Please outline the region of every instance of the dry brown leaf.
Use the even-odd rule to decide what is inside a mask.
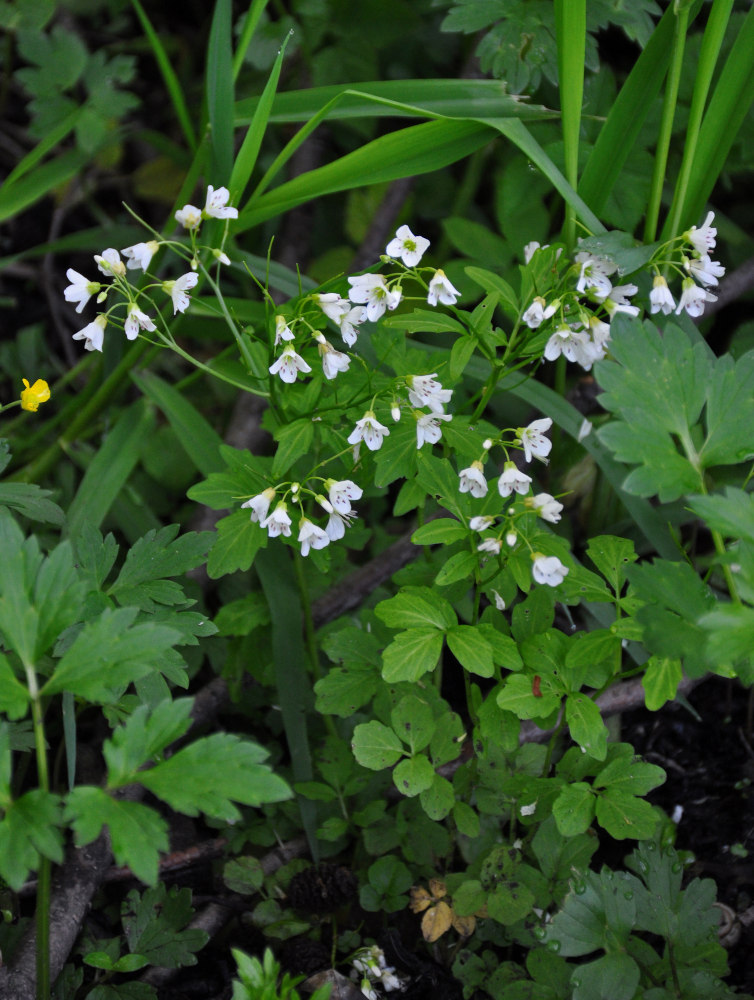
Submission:
[[[438,900],[445,896],[447,892],[445,882],[440,879],[432,878],[429,881],[429,889],[434,899]]]
[[[426,911],[422,919],[421,926],[423,936],[425,940],[431,943],[437,940],[450,928],[452,919],[452,912],[450,907],[446,903],[441,901],[431,908]]]
[[[460,916],[452,911],[452,926],[462,937],[467,938],[473,934],[476,926],[476,920],[473,915],[465,916]]]
[[[412,886],[410,890],[411,901],[410,908],[412,912],[417,913],[427,909],[433,901],[432,896],[428,893],[426,889],[420,886]]]

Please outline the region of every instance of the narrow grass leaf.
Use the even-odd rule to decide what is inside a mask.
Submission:
[[[213,167],[213,181],[216,187],[229,181],[233,162],[233,99],[234,91],[231,37],[231,0],[217,0],[210,32],[207,61],[207,103],[210,126]]]
[[[90,160],[92,155],[78,150],[71,150],[37,167],[30,173],[9,185],[5,183],[0,191],[0,222],[12,217],[38,201],[54,189],[62,186],[79,173]]]

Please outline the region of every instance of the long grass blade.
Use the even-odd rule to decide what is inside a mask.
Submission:
[[[217,0],[211,26],[208,47],[206,89],[213,164],[213,182],[215,187],[227,184],[230,178],[233,164],[233,109],[234,85],[231,37],[231,0]]]
[[[240,34],[238,45],[235,52],[233,62],[233,80],[236,81],[255,32],[259,20],[267,5],[270,0],[252,0],[243,23]]]
[[[586,45],[586,0],[555,0],[555,16],[562,123],[562,131],[564,146],[565,178],[574,190],[578,187],[578,163],[579,141],[584,84],[584,68]],[[575,207],[567,201],[564,232],[567,246],[572,249],[576,240]]]

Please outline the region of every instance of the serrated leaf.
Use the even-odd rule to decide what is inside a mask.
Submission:
[[[22,719],[27,713],[30,703],[30,696],[26,687],[17,679],[9,661],[4,654],[0,652],[0,710],[7,715],[10,720]]]
[[[559,941],[558,954],[562,957],[577,957],[589,954],[602,946],[606,924],[601,881],[595,872],[588,872],[576,881],[576,888],[571,890],[566,897],[560,910],[545,927],[544,943]]]
[[[391,729],[375,719],[368,723],[357,725],[354,730],[351,746],[355,757],[359,764],[372,770],[381,770],[388,767],[392,767],[405,753],[400,739]]]
[[[168,892],[163,882],[141,894],[133,889],[125,899],[121,908],[123,929],[131,952],[145,957],[149,964],[165,968],[177,968],[196,964],[195,952],[201,949],[210,937],[205,930],[186,927],[194,915],[190,889],[173,887]]]
[[[726,486],[723,494],[688,497],[688,505],[694,513],[705,520],[710,528],[718,531],[725,536],[736,539],[744,539],[754,542],[754,496],[741,489],[730,486]]]
[[[378,604],[375,610],[378,618],[391,628],[410,629],[416,627],[431,627],[442,630],[446,629],[456,624],[457,618],[450,603],[427,587],[404,587],[399,594]]]
[[[201,812],[210,817],[232,822],[240,819],[240,814],[234,803],[257,806],[290,798],[291,791],[286,782],[262,763],[268,753],[256,744],[241,740],[233,734],[218,733],[195,741],[149,770],[140,772],[137,780],[174,809],[194,817]]]
[[[391,684],[400,681],[417,681],[425,674],[436,669],[442,651],[443,643],[443,633],[434,628],[412,628],[397,635],[384,651],[382,675],[384,680]]]
[[[156,581],[181,575],[203,563],[213,538],[212,532],[189,532],[178,537],[179,525],[173,524],[160,529],[150,531],[134,543],[128,551],[124,564],[117,578],[107,592],[112,596],[116,596],[123,590],[132,590],[149,581]],[[176,603],[172,600],[165,603]]]
[[[43,489],[36,484],[14,483],[0,483],[0,505],[16,510],[24,516],[32,520],[62,526],[65,520],[65,516],[62,510],[58,505],[47,498],[51,495],[52,491]]]
[[[59,865],[63,859],[63,836],[61,828],[61,797],[39,789],[33,789],[12,802],[4,803],[4,814],[0,822],[0,874],[12,889],[18,891],[30,873],[38,868],[39,852]]]
[[[475,626],[461,625],[455,625],[446,632],[446,640],[451,651],[466,670],[479,676],[491,678],[494,674],[494,669],[492,647],[485,637]]]
[[[64,820],[73,827],[77,845],[85,845],[96,839],[104,825],[108,827],[114,858],[118,864],[128,865],[136,876],[146,883],[153,884],[157,882],[159,853],[168,850],[169,844],[167,823],[157,812],[142,803],[116,799],[107,794],[103,789],[91,786],[79,786],[70,792],[66,800]]]
[[[134,607],[103,611],[98,618],[85,624],[75,641],[58,663],[52,676],[41,689],[44,696],[69,691],[92,702],[108,703],[116,700],[127,685],[150,672],[157,657],[178,642],[181,637],[177,630],[149,623],[133,624],[137,611]]]
[[[245,571],[250,568],[259,550],[267,546],[267,533],[256,523],[251,523],[247,510],[238,510],[217,522],[217,537],[210,552],[207,567],[208,576],[213,580],[238,570]]]
[[[602,719],[600,711],[595,702],[584,694],[578,693],[569,695],[566,700],[566,720],[573,740],[580,745],[585,752],[594,759],[601,761],[605,759],[607,751],[607,730]]]
[[[432,784],[435,774],[432,764],[426,756],[421,754],[400,761],[393,770],[393,782],[400,793],[408,797],[413,797],[429,788]]]
[[[186,698],[173,701],[165,700],[152,709],[145,705],[138,706],[122,726],[115,728],[110,739],[103,744],[103,754],[108,770],[108,787],[113,788],[125,785],[136,779],[136,774],[143,765],[152,760],[167,746],[182,736],[190,726],[190,714],[194,699]]]
[[[754,396],[754,352],[749,352],[736,360],[727,355],[717,360],[707,387],[707,408],[706,413],[707,437],[699,453],[700,464],[705,468],[716,465],[735,464],[750,460],[754,455],[754,445],[749,427],[740,415],[750,410]]]

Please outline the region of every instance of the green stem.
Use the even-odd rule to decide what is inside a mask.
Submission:
[[[294,569],[300,597],[304,624],[305,642],[311,666],[311,670],[315,680],[320,680],[321,672],[314,624],[308,586],[304,572],[303,559],[298,549],[294,549]],[[337,738],[337,732],[332,715],[323,715],[324,721],[330,735]]]
[[[49,944],[50,924],[51,876],[51,864],[48,858],[40,854],[36,906],[36,990],[37,1000],[49,1000],[51,986]],[[31,699],[39,789],[45,793],[49,793],[49,776],[42,706],[34,666],[24,663],[28,688]]]
[[[655,241],[661,203],[674,117],[678,94],[689,16],[689,7],[682,7],[676,14],[673,48],[666,86],[660,129],[655,155],[655,160],[644,232],[644,243],[651,243]]]

